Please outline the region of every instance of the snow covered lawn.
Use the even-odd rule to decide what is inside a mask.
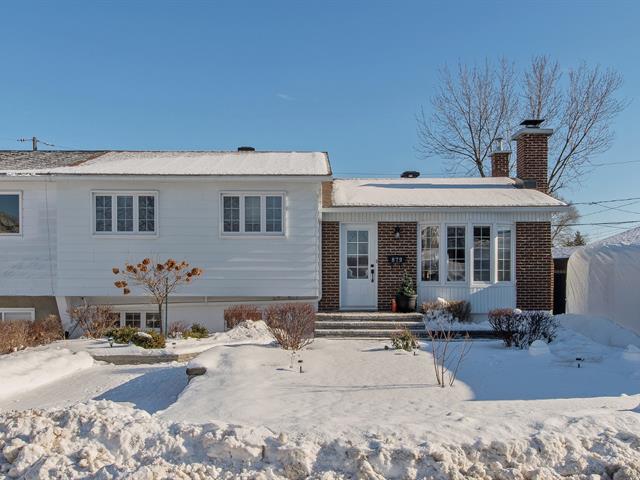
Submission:
[[[59,380],[73,373],[93,367],[94,362],[91,356],[84,352],[75,353],[67,349],[48,346],[34,348],[5,355],[0,355],[0,400]]]
[[[530,350],[506,350],[499,341],[475,341],[453,389],[435,386],[428,343],[416,354],[383,349],[388,342],[319,339],[301,354],[304,374],[289,368],[289,355],[271,344],[261,328],[245,333],[243,343],[219,344],[198,356],[190,364],[207,366],[207,373],[184,388],[171,369],[184,368],[176,365],[146,372],[123,383],[107,386],[107,377],[92,383],[82,372],[72,375],[74,387],[67,390],[82,402],[59,410],[6,412],[0,415],[0,476],[35,478],[251,478],[264,479],[341,478],[526,479],[587,478],[591,480],[630,480],[640,478],[640,364],[636,347],[611,346],[612,339],[587,322],[580,323],[586,336],[562,328],[555,343]],[[54,393],[66,397],[60,382],[40,388],[40,405],[34,391],[22,397],[20,406],[53,406],[45,399]],[[84,380],[102,391],[89,394],[78,390]],[[108,366],[94,366],[88,373]],[[8,400],[0,403],[4,411]]]

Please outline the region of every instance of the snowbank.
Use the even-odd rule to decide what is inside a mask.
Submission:
[[[625,347],[629,345],[634,345],[640,348],[640,336],[611,321],[606,318],[595,316],[572,314],[563,314],[555,317],[562,326],[580,334],[602,345],[618,347]]]
[[[42,349],[29,349],[7,355],[0,356],[0,398],[4,398],[33,389],[58,380],[73,373],[92,367],[94,362],[91,356],[85,352],[75,353],[67,349],[46,347]]]
[[[11,412],[0,416],[0,472],[12,478],[120,479],[183,478],[336,479],[341,478],[384,479],[540,478],[583,477],[627,479],[638,478],[640,466],[638,423],[610,425],[603,436],[591,419],[576,418],[561,431],[541,432],[520,441],[478,441],[471,443],[433,442],[427,437],[419,444],[409,444],[400,438],[371,438],[359,444],[341,437],[319,443],[272,432],[262,427],[253,428],[216,423],[201,425],[165,422],[140,410],[106,401],[98,401],[54,411]]]

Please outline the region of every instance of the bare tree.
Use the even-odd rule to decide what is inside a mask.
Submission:
[[[579,221],[580,215],[577,209],[574,205],[570,205],[567,209],[561,212],[556,212],[552,214],[551,225],[552,223],[551,232],[552,245],[559,246],[565,245],[574,235],[572,225]],[[558,198],[566,202],[567,201],[560,197]]]
[[[454,76],[446,66],[440,70],[440,85],[437,92],[431,100],[432,113],[427,117],[423,108],[417,118],[417,130],[419,141],[419,151],[426,157],[439,156],[452,161],[448,171],[455,173],[462,171],[468,174],[475,172],[486,177],[485,161],[490,153],[494,140],[498,137],[508,137],[517,107],[517,98],[514,92],[516,81],[513,64],[502,59],[496,67],[487,61],[481,66],[467,66],[460,63]]]
[[[623,78],[617,71],[588,66],[583,63],[576,68],[568,69],[564,83],[559,64],[544,56],[534,57],[519,82],[512,64],[502,59],[497,66],[486,61],[482,67],[459,65],[456,74],[452,75],[446,67],[442,70],[440,86],[431,100],[431,113],[428,117],[422,109],[417,118],[419,150],[425,157],[440,156],[451,161],[449,168],[452,172],[461,170],[483,176],[487,175],[486,161],[496,137],[509,137],[514,128],[516,112],[519,118],[543,118],[555,131],[549,143],[549,193],[555,195],[589,171],[591,158],[609,149],[613,137],[611,122],[627,103],[618,97]]]
[[[545,119],[547,125],[554,128],[554,135],[550,138],[549,149],[549,193],[553,195],[574,182],[579,181],[591,168],[590,160],[596,155],[605,152],[610,148],[614,134],[611,126],[612,120],[626,107],[626,102],[617,97],[622,81],[622,76],[616,71],[609,69],[603,70],[599,66],[589,67],[584,63],[567,71],[567,80],[563,85],[559,64],[550,60],[546,55],[533,58],[528,69],[524,74],[523,89],[523,101],[522,117]]]
[[[137,264],[126,263],[122,271],[118,268],[112,268],[113,273],[121,278],[114,283],[116,288],[122,289],[124,296],[131,293],[129,282],[145,290],[152,298],[157,305],[161,326],[160,331],[163,332],[162,323],[163,302],[181,285],[189,283],[204,272],[200,268],[192,267],[185,261],[179,262],[169,259],[163,263],[153,262],[148,257]]]

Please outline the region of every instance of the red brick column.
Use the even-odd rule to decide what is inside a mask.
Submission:
[[[509,177],[509,162],[511,151],[496,151],[491,154],[491,159],[492,171],[491,173],[492,177]]]
[[[521,133],[517,139],[517,176],[521,179],[531,179],[536,181],[536,189],[544,193],[548,192],[548,140],[549,134],[541,133]]]
[[[516,222],[516,273],[517,307],[523,310],[546,310],[551,311],[553,307],[553,263],[551,250],[552,246],[551,239],[551,228],[549,222]]]
[[[322,258],[321,262],[322,270],[322,297],[319,303],[319,311],[334,311],[339,309],[340,295],[339,288],[340,266],[339,252],[340,248],[340,231],[339,222],[322,222]]]
[[[405,270],[415,282],[417,275],[417,222],[378,222],[378,229],[378,311],[391,311],[391,301],[396,295],[402,282]],[[388,255],[401,255],[406,257],[404,265],[393,265],[388,262]],[[400,239],[395,239],[395,230],[396,226],[400,227]]]

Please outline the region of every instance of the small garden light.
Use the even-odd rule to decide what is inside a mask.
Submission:
[[[108,336],[108,340],[110,347],[113,347],[114,339],[111,335],[109,338]]]

